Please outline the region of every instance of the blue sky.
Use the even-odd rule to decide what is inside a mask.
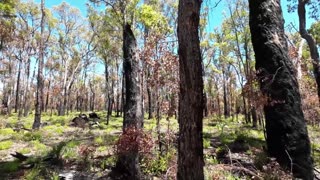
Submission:
[[[212,14],[209,19],[209,26],[210,26],[209,30],[212,31],[215,27],[219,27],[223,19],[223,15],[222,14],[226,9],[225,5],[226,1],[222,0],[217,7],[213,8],[211,8],[211,14]],[[64,1],[73,6],[79,9],[81,13],[85,18],[86,14],[86,3],[88,3],[88,0],[45,0],[45,5],[50,8],[54,6],[58,5]],[[287,2],[286,0],[282,0],[281,3],[283,11],[284,18],[286,22],[286,25],[291,23],[289,22],[291,22],[296,25],[297,28],[298,26],[298,17],[297,13],[290,13],[290,15],[287,11]],[[214,6],[215,2],[219,1],[217,0],[207,0],[209,1],[204,1],[203,5],[206,5],[210,7]],[[311,19],[307,19],[307,27],[309,27],[311,23]],[[35,0],[35,2],[40,2],[40,0]]]
[[[222,14],[226,10],[225,3],[228,1],[222,0],[217,7],[210,9],[212,10],[211,12],[212,14],[209,19],[209,28],[208,30],[212,32],[215,27],[219,27],[224,17]],[[86,4],[89,0],[45,0],[45,3],[46,7],[50,8],[56,5],[58,5],[64,1],[73,6],[79,9],[81,13],[85,18],[86,14]],[[290,13],[290,15],[287,11],[287,0],[281,0],[281,2],[283,10],[283,14],[285,19],[286,25],[291,23],[291,22],[298,27],[298,17],[297,13]],[[204,1],[203,5],[211,6],[211,7],[219,0],[207,0],[209,1]],[[307,28],[309,27],[311,23],[311,19],[307,19]],[[35,0],[35,2],[40,2],[40,0]]]

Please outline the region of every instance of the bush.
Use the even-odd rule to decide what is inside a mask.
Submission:
[[[148,174],[159,175],[167,171],[168,168],[171,161],[175,155],[174,151],[169,151],[167,154],[163,155],[162,156],[159,152],[155,155],[151,156],[147,156],[142,159],[142,166],[141,164],[144,173]]]

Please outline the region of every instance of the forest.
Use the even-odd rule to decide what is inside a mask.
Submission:
[[[320,1],[316,0],[149,0],[84,0],[81,9],[67,0],[49,7],[53,0],[0,0],[0,179],[42,179],[59,180],[63,179],[86,180],[96,179],[125,180],[184,180],[293,179],[311,180],[320,178]],[[290,20],[295,15],[297,22]]]

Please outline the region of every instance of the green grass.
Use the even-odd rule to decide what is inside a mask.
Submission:
[[[60,116],[44,114],[41,121],[50,124],[42,128],[38,131],[31,132],[25,131],[16,132],[9,128],[0,129],[0,136],[4,139],[11,139],[9,140],[0,142],[0,151],[2,142],[3,150],[11,151],[13,146],[21,140],[23,141],[23,146],[16,151],[32,157],[30,161],[37,161],[35,168],[31,170],[27,170],[22,179],[54,179],[57,175],[57,171],[51,169],[50,175],[46,175],[45,169],[49,172],[50,167],[39,160],[52,154],[62,162],[78,165],[88,162],[87,166],[100,172],[105,169],[109,169],[115,165],[117,156],[109,153],[113,153],[114,145],[122,131],[123,118],[111,116],[108,126],[106,123],[105,112],[97,112],[101,119],[99,121],[101,127],[94,129],[85,128],[84,130],[80,128],[69,127],[70,121],[80,113],[78,111],[67,116]],[[210,180],[216,173],[220,178],[227,179],[238,179],[240,178],[230,172],[216,171],[206,168],[213,167],[219,163],[216,154],[222,154],[231,149],[230,145],[236,141],[240,141],[250,149],[242,152],[253,158],[256,167],[261,167],[266,164],[267,158],[265,153],[257,153],[256,149],[262,150],[262,146],[265,146],[264,134],[262,130],[254,130],[249,126],[244,125],[235,121],[230,118],[226,119],[215,117],[204,118],[203,134],[204,158],[205,162],[206,176]],[[176,147],[171,144],[168,151],[165,151],[161,157],[159,151],[153,148],[151,157],[142,157],[141,167],[146,174],[162,176],[168,169],[174,165],[177,155],[175,151]],[[320,129],[312,127],[308,127],[312,146],[315,165],[320,165],[320,152],[316,149],[320,149],[320,145],[316,140],[319,136]],[[170,123],[170,131],[175,133],[178,132],[178,121],[172,118],[168,122],[164,115],[160,122],[161,132],[164,136],[167,131],[168,123]],[[152,135],[155,141],[155,148],[157,145],[156,119],[154,118],[149,120],[145,118],[144,125],[144,129],[147,133]],[[31,127],[33,120],[33,114],[18,121],[15,114],[4,121],[9,125],[21,123],[26,127]],[[0,163],[0,174],[18,171],[19,163],[15,162]],[[93,146],[96,150],[86,158],[80,155],[79,149],[83,146]],[[211,140],[222,141],[220,146],[216,148],[211,148]],[[94,160],[90,159],[92,154],[98,159]],[[103,155],[108,154],[108,156]]]
[[[102,145],[104,142],[104,141],[103,137],[99,136],[94,138],[94,143],[98,145]]]
[[[31,143],[35,150],[38,154],[43,154],[49,151],[50,149],[44,144],[43,144],[38,140],[32,140]]]
[[[3,128],[5,129],[0,129],[0,136],[11,136],[17,134],[12,128]]]
[[[43,137],[42,133],[40,131],[37,131],[33,132],[28,132],[24,134],[23,139],[25,141],[33,141],[37,140],[38,141],[42,141]]]
[[[0,150],[3,150],[10,149],[13,144],[13,142],[9,140],[5,140],[7,141],[1,141],[0,144]]]

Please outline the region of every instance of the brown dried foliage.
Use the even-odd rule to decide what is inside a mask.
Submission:
[[[152,149],[154,146],[154,142],[152,138],[151,133],[144,132],[143,130],[132,126],[125,129],[119,138],[115,145],[115,150],[117,155],[126,154],[130,153],[131,152],[136,152],[144,154],[148,154],[151,153]]]

